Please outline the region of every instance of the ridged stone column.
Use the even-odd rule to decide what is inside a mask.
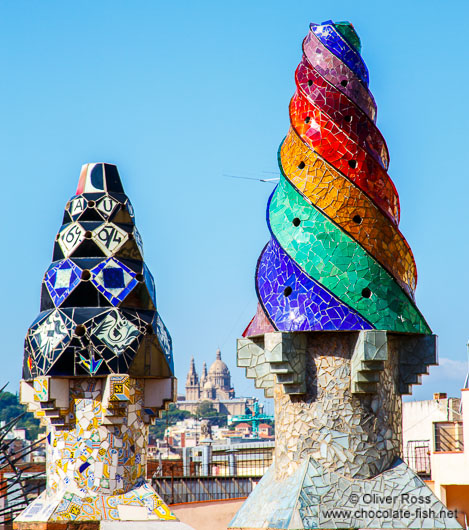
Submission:
[[[401,456],[401,398],[394,385],[398,375],[398,354],[391,349],[380,376],[377,394],[353,394],[351,386],[352,357],[359,333],[338,333],[316,333],[307,335],[306,366],[305,380],[306,392],[302,395],[289,395],[282,384],[275,384],[274,391],[276,435],[275,464],[276,478],[283,479],[295,472],[305,457],[311,456],[325,468],[351,478],[368,479],[387,469],[396,458]]]

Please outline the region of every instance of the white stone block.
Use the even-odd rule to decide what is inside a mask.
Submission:
[[[171,378],[164,379],[144,379],[144,407],[153,408],[163,408],[165,400],[172,400],[172,394],[173,382]]]
[[[58,378],[54,377],[49,379],[49,387],[50,399],[55,400],[55,404],[56,408],[67,409],[69,406],[69,379],[65,378]]]
[[[27,381],[21,379],[20,384],[20,403],[25,404],[33,403],[34,399],[33,397],[34,395],[34,389],[33,384]]]
[[[144,521],[148,520],[148,509],[144,506],[121,505],[117,505],[119,516],[120,521]]]

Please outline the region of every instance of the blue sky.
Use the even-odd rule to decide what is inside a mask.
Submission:
[[[268,238],[264,209],[273,185],[224,177],[225,173],[254,177],[274,177],[277,148],[288,129],[288,102],[294,91],[294,71],[301,57],[301,43],[311,21],[351,20],[362,39],[363,55],[370,71],[370,86],[378,105],[378,125],[387,141],[391,157],[390,172],[401,198],[401,229],[415,253],[419,276],[417,303],[438,337],[441,363],[415,392],[412,399],[430,398],[433,392],[444,391],[457,396],[467,370],[465,345],[468,338],[468,245],[467,96],[468,85],[467,1],[401,1],[389,2],[355,1],[296,1],[181,2],[100,0],[79,2],[4,0],[0,3],[0,56],[2,67],[0,146],[3,193],[3,246],[1,266],[3,285],[1,316],[3,380],[16,390],[21,373],[23,338],[38,312],[41,279],[51,260],[53,241],[59,228],[65,203],[74,193],[82,163],[103,161],[117,164],[127,193],[136,209],[136,221],[143,238],[146,261],[156,278],[159,309],[173,337],[176,369],[181,390],[192,354],[199,370],[203,361],[212,362],[217,346],[231,369],[238,395],[260,395],[235,365],[236,340],[255,311],[254,271],[258,255]]]

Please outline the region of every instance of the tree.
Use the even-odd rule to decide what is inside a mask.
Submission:
[[[223,413],[219,413],[214,407],[210,401],[205,400],[201,402],[198,406],[196,410],[196,414],[199,419],[208,419],[211,425],[215,425],[223,427],[227,425],[227,415]]]
[[[25,406],[20,404],[17,395],[6,391],[3,391],[0,395],[0,421],[4,421],[6,423],[26,412],[22,418],[18,422],[15,427],[25,429],[27,433],[27,438],[30,440],[34,440],[37,438],[38,434],[44,432],[45,428],[41,426],[39,420],[35,419],[32,413],[25,411],[27,410]]]
[[[197,417],[201,417],[205,418],[209,416],[213,416],[217,414],[218,414],[216,410],[211,402],[207,400],[203,400],[197,407],[196,412]]]
[[[155,419],[155,424],[150,426],[150,435],[158,439],[163,439],[165,430],[169,425],[175,425],[178,421],[182,421],[187,418],[195,416],[187,411],[178,409],[175,404],[170,404],[168,410],[163,411],[160,418]]]

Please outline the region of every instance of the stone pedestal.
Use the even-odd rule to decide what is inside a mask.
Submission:
[[[111,528],[110,523],[137,521],[145,528],[153,528],[152,524],[157,523],[162,530],[161,521],[176,523],[177,519],[156,492],[146,481],[146,449],[148,437],[148,426],[157,413],[174,394],[173,379],[136,379],[126,375],[118,374],[101,377],[73,378],[41,377],[21,383],[21,399],[47,426],[46,454],[47,458],[47,489],[15,520],[16,529],[48,528],[53,529],[68,528]]]
[[[275,400],[276,437],[275,462],[231,522],[230,528],[265,528],[288,529],[325,528],[459,528],[458,523],[424,483],[401,461],[401,393],[409,392],[410,384],[418,382],[421,373],[426,373],[428,365],[436,363],[436,336],[394,334],[374,330],[355,332],[303,332],[289,333],[275,332],[238,340],[238,365],[246,368],[247,376],[255,379],[255,384]]]

